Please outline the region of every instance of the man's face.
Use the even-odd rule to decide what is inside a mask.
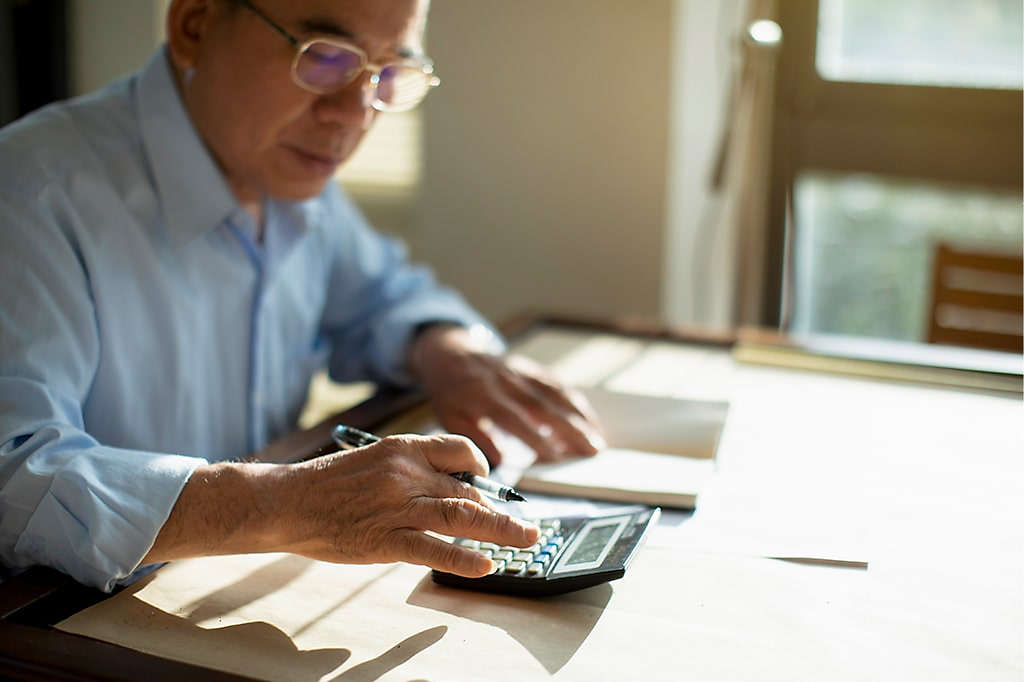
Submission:
[[[370,74],[365,73],[338,92],[321,96],[301,88],[291,78],[291,65],[297,49],[253,12],[228,0],[214,0],[197,21],[193,75],[184,79],[183,97],[199,132],[225,174],[237,198],[242,202],[258,201],[263,195],[292,200],[306,199],[319,194],[340,163],[352,154],[377,113],[369,104],[363,92]],[[341,38],[365,50],[372,64],[400,59],[402,55],[422,53],[421,36],[427,6],[425,0],[254,0],[253,4],[302,42],[313,37]]]

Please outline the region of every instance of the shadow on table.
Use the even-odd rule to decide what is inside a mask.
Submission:
[[[298,649],[292,636],[267,621],[255,621],[219,626],[222,619],[269,593],[282,589],[306,572],[315,561],[287,554],[184,606],[180,612],[170,613],[154,606],[132,594],[130,599],[122,599],[118,621],[139,624],[125,642],[124,629],[120,629],[122,636],[112,638],[116,642],[142,651],[212,668],[263,678],[287,680],[319,680],[337,670],[351,658],[353,652],[347,648]],[[407,637],[377,657],[359,663],[328,678],[345,682],[368,682],[379,678],[440,641],[448,631],[448,626],[438,625]],[[382,576],[378,575],[319,612],[311,615],[311,620],[297,631],[305,630],[362,592]],[[150,578],[129,587],[130,591],[140,591]],[[383,576],[397,569],[396,565],[384,571]]]
[[[371,682],[382,677],[388,672],[409,660],[414,656],[435,644],[448,632],[448,626],[440,625],[420,632],[403,640],[376,658],[364,662],[347,669],[338,676],[329,678],[333,681],[344,682]]]
[[[212,592],[193,602],[182,607],[182,615],[192,622],[202,622],[231,613],[269,594],[284,588],[308,570],[315,563],[311,559],[294,555],[286,555],[251,572],[232,583]]]
[[[570,660],[586,639],[603,613],[613,593],[613,587],[607,583],[567,594],[550,597],[520,597],[462,590],[436,585],[428,574],[417,585],[406,601],[410,605],[428,608],[500,628],[518,641],[552,674],[556,673]]]
[[[182,607],[180,613],[168,613],[132,595],[131,600],[123,600],[119,620],[144,626],[135,630],[151,635],[132,642],[117,641],[132,648],[197,664],[247,675],[266,676],[277,679],[300,680],[317,680],[339,667],[350,658],[352,652],[348,648],[299,649],[287,633],[265,621],[247,622],[217,627],[221,619],[267,594],[284,588],[307,571],[314,562],[304,557],[286,555]],[[154,578],[147,577],[127,588],[128,593],[138,592]]]
[[[295,680],[317,680],[341,666],[352,655],[348,648],[330,648],[307,650],[298,649],[289,635],[266,621],[248,622],[222,627],[201,627],[190,620],[163,611],[133,596],[131,600],[131,613],[123,614],[133,622],[146,624],[146,631],[158,635],[159,649],[129,643],[130,647],[168,657],[172,652],[189,651],[188,656],[173,656],[188,662],[249,675],[259,670],[273,678]],[[233,661],[227,652],[246,652],[246,661]]]

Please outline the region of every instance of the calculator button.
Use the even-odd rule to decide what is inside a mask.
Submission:
[[[495,551],[492,558],[496,560],[500,560],[507,561],[512,560],[513,556],[513,552],[507,551]]]
[[[505,561],[494,561],[492,569],[490,573],[495,574],[503,572],[505,569]]]
[[[553,556],[558,553],[559,547],[558,545],[552,543],[545,546],[543,552],[547,553]]]
[[[517,561],[513,560],[506,563],[504,573],[509,574],[516,574],[522,572],[526,566],[526,563],[522,561]]]
[[[514,560],[528,562],[532,562],[534,556],[534,552],[524,551],[519,551],[514,553],[513,558]]]
[[[544,565],[539,562],[534,562],[529,565],[527,569],[527,576],[538,576],[542,574],[544,570]]]
[[[520,551],[520,548],[512,546],[503,546],[499,549],[502,551],[506,551],[514,553]]]
[[[541,527],[546,529],[549,528],[556,532],[561,529],[561,519],[549,519],[541,522]]]
[[[555,535],[557,536],[552,537],[549,542],[558,546],[562,545],[564,541],[563,537],[559,535]]]
[[[545,565],[551,561],[552,555],[546,552],[541,552],[535,556],[535,562]]]
[[[468,539],[465,538],[455,541],[458,546],[466,547],[472,549],[478,549],[480,546],[480,542],[476,540]]]
[[[479,553],[488,558],[492,558],[493,554],[492,550],[487,549],[483,549],[481,550],[477,550]]]
[[[488,542],[481,542],[479,546],[480,549],[487,549],[492,551],[496,551],[500,548],[496,544]]]

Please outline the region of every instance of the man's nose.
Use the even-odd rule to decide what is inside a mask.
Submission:
[[[362,127],[367,128],[372,120],[376,110],[372,108],[374,89],[369,72],[364,72],[361,76],[337,92],[320,96],[313,107],[316,115],[323,123],[357,123]]]

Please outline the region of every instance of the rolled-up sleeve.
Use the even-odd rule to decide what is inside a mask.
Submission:
[[[332,377],[340,381],[369,377],[400,385],[413,382],[406,365],[408,346],[416,329],[425,323],[444,322],[466,327],[487,340],[492,350],[499,351],[504,348],[503,341],[493,327],[456,292],[439,284],[430,269],[409,263],[405,246],[399,241],[374,232],[347,198],[337,189],[329,188],[326,196],[328,209],[327,219],[335,234],[332,266],[324,318],[325,331],[333,344],[328,368]]]
[[[82,583],[108,590],[138,569],[193,470],[205,460],[184,456],[107,447],[86,433],[82,409],[99,361],[99,337],[86,273],[75,252],[73,241],[45,214],[28,216],[0,198],[0,229],[5,230],[4,248],[0,250],[0,560],[11,569],[43,564],[61,570]]]

